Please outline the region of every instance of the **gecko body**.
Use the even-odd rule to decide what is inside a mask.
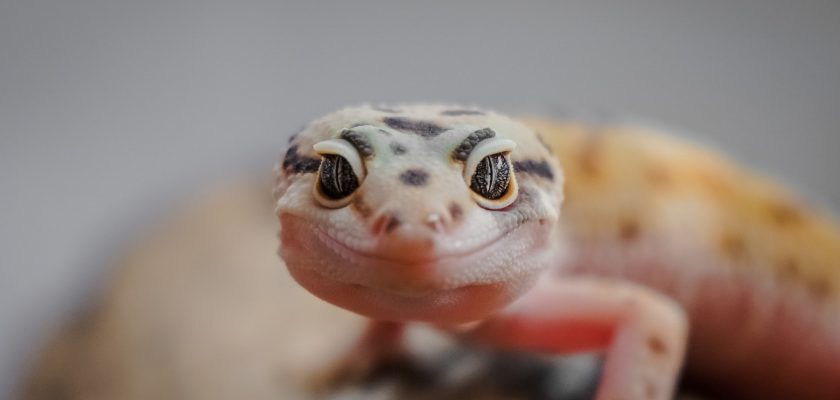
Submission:
[[[281,229],[280,252],[294,278],[317,297],[375,320],[360,347],[367,354],[379,354],[399,347],[399,324],[416,321],[434,324],[480,343],[504,348],[554,353],[603,350],[605,358],[598,399],[661,399],[670,397],[684,363],[686,377],[715,393],[760,398],[840,398],[840,235],[829,219],[803,206],[785,190],[700,147],[646,130],[617,126],[529,120],[522,123],[491,111],[438,105],[408,105],[396,107],[357,107],[341,110],[313,122],[292,139],[276,172],[275,194]]]

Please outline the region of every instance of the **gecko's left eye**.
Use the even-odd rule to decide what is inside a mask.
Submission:
[[[518,188],[511,164],[510,153],[515,147],[515,143],[509,140],[497,139],[496,140],[481,142],[471,153],[466,161],[464,173],[464,178],[471,190],[475,201],[481,206],[488,209],[502,209],[513,203],[518,195]]]
[[[329,208],[339,208],[348,204],[366,176],[364,166],[358,151],[344,139],[332,139],[318,143],[313,146],[314,150],[323,156],[319,167],[318,174],[314,189],[314,195],[317,201],[322,205]]]

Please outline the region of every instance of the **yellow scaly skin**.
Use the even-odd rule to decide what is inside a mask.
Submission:
[[[632,280],[655,288],[678,300],[688,312],[691,328],[687,375],[713,392],[763,398],[838,398],[840,394],[840,274],[840,233],[832,218],[799,202],[790,192],[760,176],[746,171],[723,157],[693,144],[646,129],[574,123],[560,123],[535,119],[527,122],[547,140],[562,164],[566,179],[563,225],[572,244],[581,256],[568,268],[577,273]]]

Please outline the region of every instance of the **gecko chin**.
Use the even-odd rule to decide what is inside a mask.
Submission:
[[[549,264],[552,257],[550,224],[542,223],[538,220],[526,221],[486,242],[456,254],[418,256],[410,260],[398,260],[375,253],[357,251],[327,235],[314,224],[298,216],[283,214],[281,218],[281,254],[293,278],[310,292],[328,302],[371,318],[396,321],[419,321],[440,324],[454,324],[478,320],[504,307],[532,287],[540,274]]]

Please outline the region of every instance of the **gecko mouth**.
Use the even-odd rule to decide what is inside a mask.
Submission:
[[[433,246],[409,256],[398,258],[367,249],[360,249],[337,238],[330,231],[303,217],[291,214],[281,214],[281,253],[292,276],[309,291],[327,301],[355,312],[373,317],[395,320],[460,321],[485,315],[507,304],[530,287],[540,272],[550,264],[550,224],[537,219],[524,220],[467,247],[445,251]]]
[[[386,253],[356,248],[334,237],[323,229],[313,224],[312,229],[321,241],[327,246],[340,251],[350,252],[364,261],[373,262],[384,262],[407,266],[413,266],[427,264],[444,263],[461,259],[486,251],[493,246],[497,246],[526,222],[522,221],[502,231],[488,239],[469,246],[458,244],[452,245],[450,249],[445,251],[416,251],[400,254]],[[439,243],[429,240],[428,244],[435,248],[440,247]]]
[[[446,291],[470,286],[498,284],[516,280],[520,276],[543,268],[542,263],[535,260],[547,240],[547,223],[539,219],[523,219],[512,224],[506,229],[466,246],[454,246],[452,238],[440,238],[426,242],[426,247],[407,245],[405,249],[380,251],[378,247],[360,248],[337,238],[327,230],[301,217],[287,214],[282,216],[284,229],[288,225],[297,234],[289,238],[289,248],[284,253],[294,252],[294,248],[298,248],[316,260],[301,263],[303,267],[313,269],[315,273],[333,281],[412,297],[421,296],[437,291]],[[295,260],[286,258],[287,263],[295,264]]]
[[[322,229],[317,228],[313,231],[323,244],[351,264],[362,267],[371,266],[382,272],[373,279],[362,279],[348,282],[356,286],[407,297],[421,298],[430,294],[456,290],[465,287],[499,282],[466,281],[459,279],[451,279],[455,276],[468,274],[469,266],[481,263],[482,258],[501,250],[508,238],[517,233],[526,223],[522,222],[493,236],[492,238],[468,247],[440,253],[433,251],[416,251],[396,257],[392,254],[386,254],[356,249],[330,235]]]

